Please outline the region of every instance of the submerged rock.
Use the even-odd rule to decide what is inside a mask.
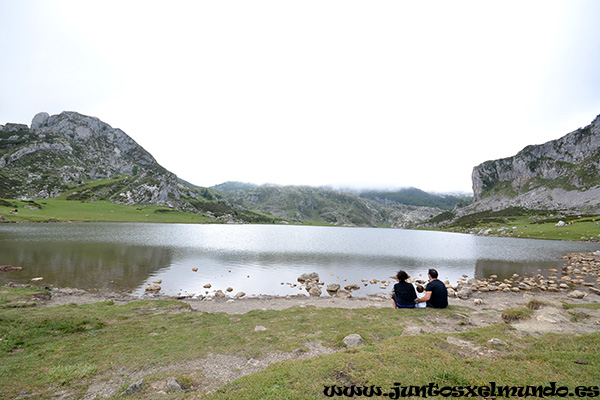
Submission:
[[[340,289],[340,285],[336,283],[330,283],[332,284],[328,284],[326,290],[329,295],[334,296]]]
[[[310,295],[310,296],[317,297],[321,296],[322,292],[320,287],[316,284],[315,283],[311,283],[306,289]]]
[[[343,289],[341,289],[335,293],[334,297],[344,298],[348,298],[352,297],[351,293],[350,292]]]
[[[145,289],[145,291],[150,292],[157,292],[161,290],[162,289],[160,285],[153,283],[148,283]]]
[[[310,272],[312,273],[305,273],[299,276],[297,279],[299,282],[304,283],[308,281],[317,282],[319,281],[319,274],[315,272]]]
[[[4,272],[17,271],[22,269],[22,267],[17,267],[10,265],[3,265],[1,266],[0,267],[0,272]]]

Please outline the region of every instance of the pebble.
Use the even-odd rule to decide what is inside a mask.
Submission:
[[[144,380],[142,379],[128,386],[128,388],[120,395],[123,395],[135,393],[141,391],[144,384]]]
[[[488,341],[488,342],[495,345],[507,346],[509,345],[505,342],[497,338],[493,338]]]

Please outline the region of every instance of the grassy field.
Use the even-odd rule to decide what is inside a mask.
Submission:
[[[468,233],[477,233],[487,231],[488,235],[525,238],[559,240],[572,240],[576,241],[587,240],[600,241],[600,216],[581,215],[567,216],[555,215],[548,211],[537,213],[520,209],[508,209],[497,212],[485,212],[466,216],[449,226],[441,229],[446,231]],[[557,226],[560,221],[564,222],[565,226]]]
[[[0,199],[0,214],[6,222],[56,222],[77,221],[90,222],[94,221],[105,222],[146,222],[169,223],[215,223],[215,220],[196,213],[175,210],[166,207],[148,206],[127,206],[104,201],[85,202],[68,200],[62,197],[32,201]],[[600,240],[600,216],[573,216],[560,218],[546,215],[487,215],[473,216],[468,220],[440,229],[445,231],[467,233],[477,233],[485,231],[490,235],[523,238],[561,240]],[[565,221],[566,226],[556,226],[559,220]],[[13,208],[19,209],[15,215],[10,212]]]
[[[145,222],[168,223],[201,223],[214,222],[214,220],[195,213],[174,210],[166,207],[148,206],[133,206],[121,205],[105,201],[84,202],[67,200],[63,198],[52,198],[33,201],[9,200],[3,200],[0,204],[0,213],[8,222],[54,222],[77,221],[90,222],[94,221],[109,222]],[[18,208],[18,212],[14,214],[10,213],[13,208]]]
[[[600,221],[600,217],[592,218],[587,217],[583,218],[570,218],[566,226],[556,226],[557,222],[553,221],[547,222],[542,221],[538,222],[533,221],[527,217],[517,217],[503,224],[492,223],[482,226],[481,229],[491,229],[493,234],[498,234],[513,237],[542,239],[561,240],[586,240],[592,238],[600,239],[600,227],[595,223]],[[503,227],[508,228],[508,230],[502,230]]]
[[[66,190],[58,197],[36,200],[0,199],[0,222],[123,222],[183,223],[224,223],[223,219],[216,218],[228,214],[235,214],[235,218],[246,222],[259,223],[279,223],[283,219],[258,212],[236,210],[226,205],[211,200],[199,199],[192,201],[194,207],[198,209],[198,213],[178,210],[168,207],[148,205],[125,205],[113,203],[101,196],[95,201],[90,200],[91,196],[100,192],[107,186],[114,185],[126,179],[126,177],[117,177],[112,179],[96,180]]]
[[[57,394],[69,394],[73,398],[82,398],[92,384],[110,384],[112,377],[120,377],[122,383],[112,388],[113,398],[159,399],[325,399],[325,386],[380,386],[386,392],[391,392],[395,382],[402,386],[435,384],[441,386],[489,385],[490,381],[502,385],[548,385],[550,381],[569,387],[600,385],[598,370],[600,363],[600,333],[584,335],[549,334],[537,337],[517,335],[508,324],[500,323],[455,334],[422,334],[415,336],[402,335],[403,330],[420,318],[453,317],[458,314],[467,315],[474,310],[453,306],[445,310],[425,309],[418,313],[403,313],[391,308],[373,309],[346,309],[297,307],[281,311],[254,311],[241,315],[195,312],[185,303],[172,300],[142,300],[119,306],[111,302],[39,308],[35,306],[36,300],[47,295],[43,289],[29,288],[16,289],[1,287],[0,292],[0,385],[4,398],[50,399]],[[276,363],[261,371],[233,381],[209,393],[202,390],[212,379],[208,371],[191,368],[193,360],[212,357],[217,354],[258,358],[270,352],[300,353],[306,350],[306,342],[313,340],[322,341],[323,345],[342,351],[309,359]],[[183,393],[158,393],[153,387],[173,375],[187,391]],[[445,340],[450,335],[471,343],[494,356],[486,357],[477,352],[465,350]],[[365,340],[367,346],[343,350],[342,338],[351,333],[359,333]],[[145,380],[141,392],[121,397],[120,393],[140,376]],[[489,343],[492,338],[502,339],[507,345]],[[255,326],[264,326],[267,330],[257,331]]]
[[[85,222],[143,222],[166,223],[217,223],[221,221],[195,213],[176,210],[167,207],[151,206],[130,206],[117,204],[106,201],[79,201],[67,200],[70,192],[60,197],[33,201],[0,199],[0,214],[5,222],[64,222],[68,221]],[[478,233],[485,232],[489,235],[523,238],[579,241],[584,240],[600,241],[600,216],[556,216],[547,211],[538,214],[520,209],[509,209],[497,212],[487,212],[475,214],[464,217],[453,224],[442,228],[426,228],[461,233]],[[281,220],[278,218],[259,213],[254,214],[265,216],[265,220]],[[563,221],[565,226],[557,226],[559,221]],[[18,209],[18,213],[10,213],[14,209]]]

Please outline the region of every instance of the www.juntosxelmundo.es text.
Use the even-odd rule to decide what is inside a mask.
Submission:
[[[489,382],[489,385],[441,386],[435,383],[420,386],[414,385],[404,386],[397,382],[386,389],[379,386],[358,386],[354,385],[348,386],[325,386],[323,393],[328,397],[338,396],[342,397],[366,397],[383,396],[393,400],[406,397],[420,397],[424,398],[441,396],[446,397],[507,397],[523,398],[530,397],[534,398],[555,397],[600,397],[600,386],[578,386],[572,389],[565,386],[558,386],[556,382],[550,382],[545,386],[541,385],[515,386],[499,385],[494,382]]]

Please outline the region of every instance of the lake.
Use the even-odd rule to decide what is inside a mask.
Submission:
[[[481,278],[494,274],[501,278],[510,277],[513,273],[532,275],[563,266],[560,256],[573,251],[597,251],[600,245],[589,243],[486,237],[452,233],[395,229],[266,225],[208,225],[117,223],[54,223],[49,224],[0,224],[0,265],[21,266],[21,271],[0,273],[0,284],[30,282],[33,277],[43,277],[42,285],[122,292],[143,296],[146,283],[161,279],[162,293],[169,295],[211,294],[218,289],[233,288],[232,295],[243,290],[248,296],[267,295],[292,295],[307,292],[293,286],[302,273],[317,272],[324,283],[361,284],[361,289],[353,293],[355,297],[391,293],[391,287],[382,290],[379,284],[364,284],[363,279],[388,280],[401,268],[412,276],[427,279],[427,268],[437,268],[441,279],[454,283],[464,275]],[[202,288],[207,283],[213,286],[209,289]]]

